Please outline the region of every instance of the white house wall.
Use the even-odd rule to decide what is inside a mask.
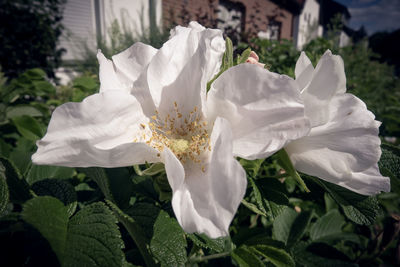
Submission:
[[[295,44],[298,49],[302,49],[302,48],[306,43],[315,38],[322,35],[322,27],[319,25],[320,7],[319,3],[315,0],[305,0],[304,6],[300,15],[295,18],[294,23],[294,38]]]
[[[67,50],[63,55],[63,60],[70,60],[77,59],[80,57],[82,49],[81,50],[82,44],[86,42],[89,46],[95,48],[95,19],[93,9],[94,9],[92,0],[68,0],[65,5],[64,9],[63,18],[62,22],[65,28],[64,32],[60,39],[59,47],[64,48]]]
[[[101,32],[107,36],[107,30],[111,25],[114,20],[117,20],[121,28],[124,28],[129,31],[137,35],[143,34],[142,29],[146,30],[150,27],[149,16],[149,0],[100,0],[102,3],[103,26],[104,25]],[[162,4],[162,0],[154,0],[156,8],[156,22],[159,26],[161,22]]]

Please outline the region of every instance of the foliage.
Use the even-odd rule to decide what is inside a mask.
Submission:
[[[6,76],[13,78],[30,68],[42,68],[50,77],[54,77],[54,69],[59,66],[62,54],[64,50],[56,47],[63,28],[61,24],[63,5],[66,0],[2,0],[0,3],[0,16],[1,20],[0,27],[0,59],[0,63]]]
[[[171,207],[171,191],[162,164],[109,169],[95,168],[73,168],[31,165],[30,156],[35,149],[34,142],[43,136],[54,107],[68,101],[79,101],[98,90],[99,84],[96,76],[85,75],[76,79],[66,86],[52,86],[41,69],[32,69],[7,82],[0,82],[1,107],[0,128],[0,237],[2,263],[6,266],[80,266],[183,266],[367,266],[383,264],[394,265],[399,264],[395,257],[399,247],[400,167],[400,149],[396,146],[384,144],[382,148],[383,153],[379,165],[382,173],[391,178],[392,192],[380,194],[376,197],[366,197],[313,177],[297,173],[283,160],[284,156],[278,153],[266,159],[252,161],[238,159],[246,171],[249,182],[246,195],[231,225],[229,237],[212,239],[202,234],[186,234],[178,224]],[[368,49],[356,46],[338,50],[345,60],[349,90],[369,101],[379,117],[387,114],[379,109],[397,104],[390,97],[396,98],[396,79],[389,75],[390,68],[370,60]],[[251,44],[257,47],[262,62],[269,64],[271,70],[293,75],[293,68],[299,54],[286,43],[256,40]],[[323,40],[315,40],[305,49],[314,63],[330,44]],[[223,58],[223,69],[245,62],[250,50],[246,50],[234,59],[228,52]],[[394,126],[387,126],[384,118],[385,134],[394,135]],[[361,77],[361,71],[371,73],[366,82]],[[373,98],[372,89],[383,91],[377,92],[383,99]],[[380,72],[379,76],[367,71],[369,66]],[[233,49],[228,39],[228,51]],[[380,101],[374,106],[373,101]]]

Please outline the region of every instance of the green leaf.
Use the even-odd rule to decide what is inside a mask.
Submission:
[[[24,74],[28,75],[31,79],[42,79],[46,77],[46,73],[41,69],[37,68],[32,68],[34,69],[27,70]]]
[[[186,252],[186,242],[185,235],[182,229],[175,219],[169,217],[169,216],[165,211],[161,210],[153,226],[154,232],[150,242],[150,249],[155,258],[160,262],[162,266],[178,266],[183,265],[187,261]]]
[[[296,263],[302,266],[313,267],[322,267],[320,266],[329,267],[335,267],[339,266],[348,267],[355,267],[359,265],[340,260],[327,258],[326,257],[322,257],[311,252],[307,250],[308,246],[308,243],[301,241],[294,245],[294,246],[291,250],[294,259]]]
[[[388,176],[390,177],[391,185],[391,191],[400,194],[400,149],[394,146],[384,145],[382,145],[382,154],[379,163],[379,167],[382,174],[383,175]]]
[[[242,166],[245,170],[247,174],[253,178],[255,178],[257,175],[260,169],[262,164],[265,160],[266,159],[248,160],[244,159],[240,159],[239,161]]]
[[[193,243],[200,247],[204,248],[209,249],[217,253],[220,253],[224,251],[226,242],[229,240],[229,237],[222,237],[214,239],[209,238],[207,235],[194,233],[195,234],[187,234],[188,238],[193,241]]]
[[[282,249],[271,246],[265,245],[257,245],[250,247],[250,249],[262,256],[270,262],[274,264],[275,266],[290,267],[295,266],[295,263],[289,253]]]
[[[84,76],[76,78],[73,82],[73,86],[80,89],[84,91],[92,91],[98,88],[98,83],[91,77],[85,76]]]
[[[301,187],[302,188],[307,192],[310,192],[305,183],[296,170],[293,165],[287,153],[284,149],[282,149],[277,152],[278,160],[279,163],[285,170],[287,172],[291,175],[291,177],[295,179]]]
[[[9,193],[7,183],[5,177],[2,176],[4,175],[0,175],[0,217],[1,217],[7,208],[7,207],[9,200]]]
[[[380,211],[379,203],[375,197],[370,196],[370,197],[361,195],[344,188],[328,182],[312,177],[313,180],[324,188],[339,205],[343,210],[346,217],[356,223],[362,225],[369,225],[374,223]]]
[[[122,251],[124,245],[114,217],[111,212],[103,203],[97,202],[85,207],[76,214],[69,220],[67,208],[57,199],[47,196],[41,197],[37,197],[26,202],[23,208],[22,216],[24,220],[32,225],[45,237],[56,254],[62,266],[121,266],[124,261],[124,255]]]
[[[68,225],[68,234],[66,242],[66,257],[63,266],[117,266],[121,266],[124,260],[124,254],[122,250],[124,246],[117,224],[116,226],[117,221],[110,210],[102,202],[97,202],[85,207],[72,217]]]
[[[55,166],[39,165],[35,165],[33,164],[29,171],[28,171],[26,179],[29,184],[32,184],[38,181],[49,178],[67,179],[72,177],[74,173],[74,169],[72,168]]]
[[[251,48],[246,48],[248,49],[244,50],[240,56],[240,57],[237,58],[237,65],[240,64],[245,63],[249,57],[251,52]]]
[[[47,179],[36,182],[31,186],[32,190],[39,196],[50,196],[54,197],[63,202],[64,205],[67,206],[67,211],[69,216],[72,216],[76,209],[77,205],[77,196],[73,186],[69,183],[65,181],[61,180],[53,179]]]
[[[13,203],[22,203],[31,198],[31,194],[29,191],[29,186],[26,181],[22,179],[20,173],[15,167],[13,163],[2,157],[0,157],[0,176],[6,180],[9,191],[9,195],[10,199]]]
[[[316,223],[311,227],[310,232],[310,238],[314,241],[318,240],[330,235],[338,234],[342,233],[342,228],[345,223],[344,219],[341,215],[338,210],[331,210],[316,221]]]
[[[35,227],[48,241],[53,250],[56,254],[58,259],[62,263],[64,259],[64,254],[66,246],[66,242],[68,222],[68,216],[67,209],[62,202],[55,198],[45,196],[47,197],[40,197],[29,200],[24,204],[22,213],[21,214],[22,218],[28,223]]]
[[[226,70],[233,66],[233,46],[232,42],[229,37],[226,37],[226,43],[225,41],[226,49],[226,50],[223,56],[223,64],[222,69]]]
[[[249,202],[244,199],[241,202],[242,204],[250,210],[255,213],[263,216],[267,216],[267,214],[263,211],[262,211],[257,207],[258,206],[254,204]]]
[[[82,172],[95,181],[104,195],[108,200],[114,201],[114,199],[111,193],[110,188],[109,180],[106,173],[105,169],[96,167],[91,167],[93,168],[78,168],[79,171]]]
[[[34,107],[27,105],[20,105],[16,106],[9,107],[8,106],[6,115],[8,119],[12,119],[12,118],[21,116],[25,115],[33,117],[39,117],[43,116],[42,112],[41,112],[37,109]]]
[[[285,243],[289,247],[291,246],[300,240],[304,234],[311,220],[313,212],[304,211],[300,213],[295,212],[292,208],[287,208],[276,218],[273,224],[273,229],[272,233],[274,238]]]
[[[47,81],[43,80],[45,81],[32,81],[32,83],[35,89],[35,93],[40,96],[47,96],[50,94],[55,94],[56,90],[56,89],[52,84]]]
[[[43,132],[42,128],[38,122],[37,121],[37,120],[32,117],[25,115],[21,116],[12,118],[12,120],[18,131],[22,136],[30,140],[35,141],[39,139],[43,136]]]
[[[256,267],[260,266],[261,267],[265,266],[264,264],[259,258],[251,249],[244,245],[236,249],[231,253],[232,258],[237,262],[240,267]]]
[[[149,248],[154,257],[160,262],[162,266],[177,266],[182,265],[187,261],[186,250],[186,246],[187,246],[184,232],[176,220],[172,218],[164,211],[151,204],[145,203],[137,203],[126,213],[131,216],[133,220],[139,224],[149,241]]]

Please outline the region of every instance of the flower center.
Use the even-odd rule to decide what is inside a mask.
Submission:
[[[180,112],[178,106],[175,101],[174,106],[174,114],[161,117],[156,110],[154,117],[152,115],[152,120],[148,125],[151,131],[151,137],[145,142],[162,153],[164,147],[168,147],[183,164],[187,161],[191,161],[202,165],[201,168],[205,172],[203,153],[207,151],[211,151],[210,138],[208,132],[207,123],[198,112],[196,107],[187,115],[185,116]],[[142,129],[146,129],[146,125],[142,125]]]

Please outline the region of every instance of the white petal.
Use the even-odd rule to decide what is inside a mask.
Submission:
[[[248,159],[264,158],[272,154],[291,141],[306,135],[309,131],[309,121],[304,116],[304,110],[296,82],[287,76],[279,75],[251,64],[240,64],[224,72],[213,84],[208,96],[207,102],[208,106],[207,115],[209,119],[219,116],[226,118],[231,124],[234,137],[233,149],[234,155]]]
[[[314,70],[314,68],[310,60],[306,55],[304,51],[302,51],[300,56],[296,63],[295,70],[296,81],[299,85],[299,89],[302,90],[306,87],[311,80]]]
[[[305,111],[306,116],[311,119],[311,126],[317,126],[325,123],[328,119],[329,110],[328,105],[333,96],[337,94],[342,94],[346,92],[346,78],[344,70],[344,66],[342,58],[339,56],[334,55],[328,50],[320,59],[314,71],[310,82],[302,92],[302,97],[304,101]]]
[[[77,167],[99,166],[104,167],[117,167],[159,161],[156,150],[142,142],[137,144],[133,142],[136,137],[139,141],[145,133],[140,124],[148,121],[141,111],[140,105],[134,97],[122,91],[107,91],[102,93],[89,96],[80,103],[67,103],[59,107],[53,112],[46,135],[41,140],[37,142],[38,150],[32,157],[34,164],[42,164]]]
[[[362,172],[352,173],[347,180],[343,181],[337,181],[337,184],[351,190],[363,195],[375,195],[380,193],[381,191],[386,192],[390,192],[390,181],[389,177],[385,177],[380,174],[379,169],[376,163],[374,166]]]
[[[124,73],[133,83],[138,78],[141,73],[149,63],[158,50],[148,45],[144,44],[140,42],[138,42],[133,45],[127,49],[116,55],[112,57],[114,63],[117,69]]]
[[[237,161],[233,158],[232,151],[232,134],[228,122],[220,117],[216,119],[211,137],[212,150],[206,162],[201,164],[195,163],[187,164],[183,167],[173,154],[169,151],[164,152],[166,168],[168,179],[173,191],[172,205],[176,216],[183,229],[187,232],[193,232],[204,233],[213,238],[229,235],[229,226],[245,193],[247,183],[245,171]],[[203,173],[201,166],[205,168]]]
[[[101,50],[98,50],[97,57],[100,65],[99,68],[100,90],[102,92],[109,90],[116,90],[129,91],[132,85],[131,81],[122,73],[115,69],[115,67],[112,61],[107,59],[102,53]]]
[[[381,155],[380,142],[378,135],[380,123],[374,120],[374,115],[366,109],[365,105],[360,99],[350,94],[336,95],[332,100],[330,107],[329,120],[326,124],[313,128],[308,136],[292,142],[285,148],[293,162],[296,169],[307,174],[313,175],[329,181],[347,183],[351,173],[362,172],[377,163]]]
[[[175,35],[168,41],[162,47],[153,58],[149,65],[147,73],[147,79],[151,94],[160,114],[174,113],[174,102],[176,102],[181,114],[189,114],[196,105],[198,109],[201,109],[205,99],[206,84],[215,74],[219,69],[221,60],[225,47],[221,31],[212,29],[199,29],[198,27],[190,28],[177,27]]]

